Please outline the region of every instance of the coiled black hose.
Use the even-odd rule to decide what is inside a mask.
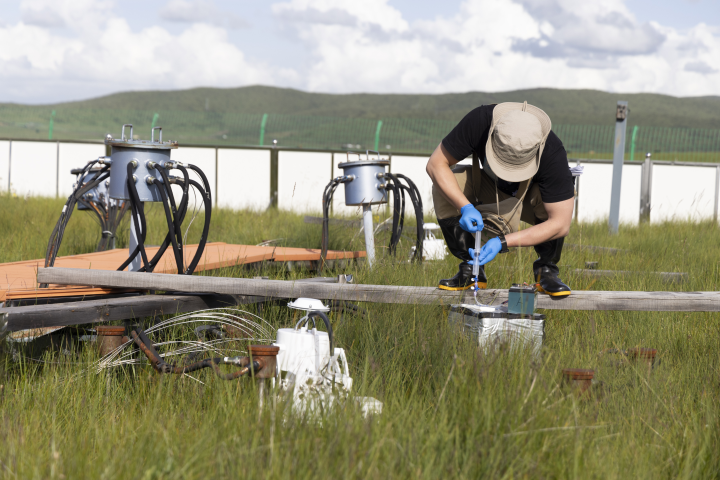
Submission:
[[[391,236],[388,249],[390,254],[394,255],[404,227],[405,193],[407,193],[413,206],[417,222],[416,231],[416,246],[413,261],[422,261],[424,232],[423,207],[421,195],[416,185],[406,175],[386,173],[384,177],[387,181],[385,187],[387,191],[392,192],[393,198],[393,216]],[[323,217],[321,243],[321,270],[325,267],[329,241],[329,213],[334,193],[339,185],[352,179],[342,175],[333,179],[325,188],[323,195]],[[407,185],[403,184],[401,180],[405,181]]]

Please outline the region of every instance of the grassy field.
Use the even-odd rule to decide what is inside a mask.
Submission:
[[[0,381],[0,477],[5,478],[476,478],[710,478],[720,473],[720,359],[718,355],[720,324],[716,314],[548,311],[542,353],[537,359],[528,351],[497,350],[485,352],[448,325],[446,308],[365,304],[367,316],[331,316],[338,342],[348,352],[356,394],[376,397],[385,403],[383,414],[366,420],[351,406],[326,413],[322,424],[287,415],[284,402],[260,408],[255,385],[245,380],[226,382],[209,373],[198,376],[206,385],[182,377],[160,376],[148,368],[87,373],[86,368],[96,357],[93,348],[46,352],[43,362],[29,359],[22,350],[4,360]],[[617,255],[599,254],[587,249],[567,248],[562,257],[563,278],[575,289],[620,290],[716,290],[719,280],[717,226],[710,223],[671,223],[622,228],[619,235],[610,237],[604,224],[574,224],[566,244],[622,248]],[[0,197],[0,262],[41,257],[62,202],[52,200]],[[274,237],[285,246],[319,247],[321,226],[303,224],[301,216],[280,212],[255,213],[219,211],[213,217],[212,241],[254,244]],[[383,257],[372,272],[359,265],[333,273],[354,273],[360,283],[428,286],[456,271],[455,259],[414,265],[403,263],[409,245],[403,245],[397,259]],[[512,282],[531,281],[530,265],[535,256],[530,248],[502,255],[488,267],[489,287],[505,288]],[[88,215],[76,214],[68,227],[62,254],[93,251],[99,232]],[[561,368],[594,368],[596,381],[589,398],[579,398],[561,385]],[[652,372],[607,349],[656,347],[659,357]],[[594,280],[569,273],[589,261],[598,261],[600,268],[638,272],[624,278]],[[331,248],[362,249],[352,230],[338,228],[331,230]],[[275,327],[291,325],[294,313],[280,305],[262,309],[263,317]],[[312,274],[265,265],[259,273],[278,279]],[[649,272],[689,272],[686,284],[667,284]],[[163,230],[158,208],[151,212],[150,243],[158,243]],[[252,277],[259,271],[234,268],[216,274]]]

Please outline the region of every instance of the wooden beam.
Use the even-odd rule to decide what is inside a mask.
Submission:
[[[38,272],[38,283],[85,285],[168,291],[181,291],[288,298],[301,297],[382,303],[419,304],[439,304],[474,303],[473,293],[444,291],[433,287],[418,287],[351,284],[328,284],[324,283],[197,276],[57,268],[40,268]],[[565,310],[586,310],[720,312],[720,292],[646,292],[574,291],[569,297],[552,297],[542,294],[538,295],[537,305],[539,309]],[[483,303],[498,304],[507,299],[508,290],[483,290],[477,298]]]
[[[225,307],[267,301],[262,297],[254,297],[211,294],[207,295],[146,295],[41,305],[0,308],[0,331],[16,331],[28,329],[73,325],[183,313],[204,309]]]

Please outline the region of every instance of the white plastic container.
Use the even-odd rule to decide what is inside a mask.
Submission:
[[[467,304],[452,305],[448,317],[449,322],[458,326],[464,333],[472,338],[477,337],[479,346],[485,349],[496,348],[503,344],[508,344],[513,348],[531,348],[534,355],[539,355],[544,334],[544,324],[545,316],[541,314],[524,315],[520,314],[509,314],[504,306],[492,307]]]

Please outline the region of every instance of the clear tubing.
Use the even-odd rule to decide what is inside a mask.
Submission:
[[[479,255],[481,247],[481,232],[477,231],[475,236],[474,259],[473,269],[472,270],[474,279],[477,281],[477,277],[479,273]]]

